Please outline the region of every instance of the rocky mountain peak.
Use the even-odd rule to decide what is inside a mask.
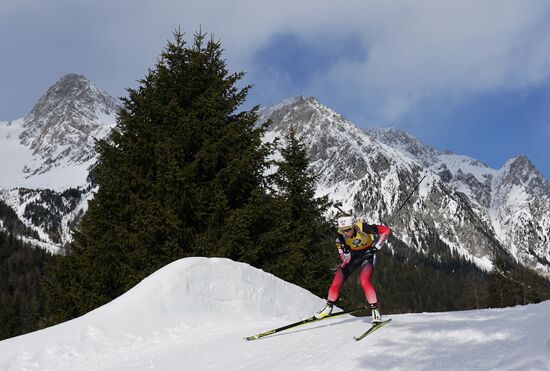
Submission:
[[[21,144],[28,146],[32,150],[35,161],[25,167],[24,171],[30,175],[44,172],[54,166],[58,166],[62,160],[74,163],[82,163],[94,156],[93,149],[93,137],[104,137],[106,132],[114,125],[114,119],[118,106],[118,102],[108,94],[98,88],[83,76],[76,74],[67,74],[49,88],[25,118],[23,125],[24,129],[20,136]]]
[[[538,171],[528,158],[524,155],[521,155],[508,160],[505,164],[501,170],[506,183],[510,184],[517,185],[527,184],[532,177],[537,175],[540,173]]]
[[[276,105],[260,109],[259,114],[262,122],[270,118],[273,122],[275,130],[287,130],[290,124],[298,126],[307,133],[310,130],[318,130],[324,126],[336,124],[345,126],[351,128],[348,121],[344,119],[341,115],[322,104],[316,98],[312,97],[297,96],[292,98],[287,99]]]
[[[443,153],[442,152],[422,142],[418,139],[402,130],[395,128],[368,128],[364,130],[368,135],[380,142],[384,143],[392,147],[397,148],[410,154],[416,159],[421,162],[426,166],[432,166],[437,161],[436,158]]]
[[[546,267],[545,272],[549,271],[550,252],[548,248],[550,241],[550,184],[525,155],[520,155],[509,160],[499,171],[493,184],[493,196],[491,210],[495,230],[505,244],[509,246],[512,254],[528,265],[539,268]]]
[[[26,125],[29,126],[33,123],[38,121],[43,124],[48,123],[52,124],[51,120],[39,120],[47,116],[51,116],[51,111],[55,111],[59,114],[63,112],[64,116],[77,114],[77,111],[83,108],[88,108],[98,114],[102,113],[108,115],[115,113],[118,107],[117,101],[108,94],[99,89],[84,76],[76,74],[67,74],[48,89],[46,93],[42,96],[29,114],[25,118]]]
[[[400,195],[407,194],[425,173],[428,177],[410,203],[393,222],[395,236],[411,247],[421,249],[431,245],[430,238],[437,236],[451,250],[468,256],[481,266],[490,266],[489,259],[503,247],[521,262],[542,272],[550,272],[549,232],[550,186],[525,155],[513,158],[500,170],[493,169],[477,159],[440,150],[425,144],[413,136],[399,129],[360,129],[329,108],[325,107],[314,98],[296,97],[282,102],[278,105],[262,109],[263,118],[273,120],[266,137],[272,138],[278,136],[292,124],[307,143],[313,171],[320,174],[317,192],[342,202],[344,207],[369,220],[381,220],[399,207]]]

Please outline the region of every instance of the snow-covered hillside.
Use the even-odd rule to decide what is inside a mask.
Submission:
[[[115,124],[118,102],[106,93],[98,88],[83,76],[75,74],[69,74],[64,76],[51,87],[47,91],[39,100],[28,115],[23,118],[7,122],[0,122],[0,189],[9,189],[17,187],[62,190],[86,185],[90,166],[94,163],[97,156],[94,149],[95,139],[103,139]]]
[[[75,74],[69,74],[64,76],[51,87],[47,91],[34,106],[31,112],[23,118],[11,121],[0,121],[0,199],[14,210],[21,222],[38,233],[39,239],[24,237],[23,239],[54,252],[72,239],[70,228],[78,224],[81,216],[87,209],[87,201],[93,196],[89,178],[90,167],[96,162],[95,140],[105,138],[116,123],[116,113],[119,107],[117,100],[98,88],[83,76]]]
[[[484,269],[492,270],[492,259],[505,250],[522,263],[545,274],[550,273],[550,184],[523,155],[509,160],[500,170],[492,169],[476,159],[439,150],[424,144],[416,138],[398,129],[361,129],[313,97],[297,97],[260,110],[262,122],[270,118],[272,123],[265,138],[282,137],[292,125],[304,139],[312,164],[312,171],[319,175],[317,195],[328,195],[332,201],[341,201],[345,208],[373,223],[386,222],[424,175],[425,179],[408,204],[392,222],[393,236],[423,254],[432,246],[446,244],[445,251],[436,252],[440,258],[448,251],[465,257]]]
[[[7,122],[0,122],[0,172],[2,175],[0,182],[0,189],[12,189],[17,187],[32,188],[46,188],[61,189],[81,185],[85,183],[88,172],[87,166],[58,167],[52,168],[48,172],[35,176],[29,176],[24,171],[25,167],[37,159],[33,154],[32,148],[22,145],[19,137],[24,130],[24,118],[16,120]]]
[[[395,315],[392,323],[360,342],[355,342],[352,337],[360,333],[368,326],[369,318],[342,317],[300,327],[252,342],[244,341],[244,337],[309,316],[323,305],[324,300],[298,287],[245,264],[217,258],[187,258],[175,262],[154,273],[124,295],[102,307],[74,320],[46,329],[0,342],[0,371],[29,370],[234,370],[461,370],[550,370],[550,302],[505,309],[442,313],[430,313]]]
[[[509,160],[501,170],[494,170],[477,160],[432,148],[410,135],[397,129],[362,129],[313,98],[296,97],[260,110],[262,121],[269,118],[273,121],[265,137],[266,141],[283,135],[291,124],[307,141],[313,170],[320,175],[317,195],[328,195],[331,200],[343,202],[344,208],[373,223],[386,222],[418,181],[426,176],[418,191],[391,225],[394,237],[418,252],[442,259],[444,255],[463,256],[485,270],[492,269],[492,259],[501,252],[509,253],[522,263],[545,274],[550,274],[550,184],[523,155]],[[38,101],[31,112],[22,119],[0,123],[0,199],[10,206],[26,226],[35,229],[41,237],[35,244],[49,246],[53,252],[71,240],[70,228],[77,228],[79,219],[86,209],[92,190],[88,177],[90,167],[95,161],[94,138],[104,138],[116,122],[117,101],[81,75],[67,74],[51,87]],[[70,188],[78,188],[78,195],[64,193]]]
[[[317,190],[318,195],[328,195],[332,201],[342,201],[344,209],[353,210],[356,216],[361,217],[372,223],[388,223],[391,216],[414,187],[425,175],[425,179],[409,203],[392,222],[392,232],[395,237],[420,252],[425,253],[430,246],[435,246],[434,237],[447,246],[443,251],[435,252],[439,258],[450,251],[462,255],[484,269],[491,270],[491,260],[501,248],[492,236],[493,232],[488,217],[481,221],[472,210],[472,206],[422,163],[401,148],[392,146],[375,139],[331,109],[323,105],[314,98],[298,97],[281,104],[261,111],[262,118],[271,120],[270,137],[282,136],[292,124],[308,146],[313,172],[320,174]]]
[[[526,156],[520,155],[510,159],[498,170],[492,169],[478,160],[446,151],[441,151],[423,143],[416,138],[398,129],[371,129],[364,130],[368,135],[377,140],[410,155],[435,174],[452,189],[466,196],[473,210],[480,219],[489,223],[496,239],[516,258],[525,264],[543,272],[550,272],[550,195],[550,184],[535,167]]]

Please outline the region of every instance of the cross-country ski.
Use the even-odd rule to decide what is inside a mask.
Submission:
[[[351,314],[360,312],[364,310],[364,308],[359,308],[354,310],[338,312],[322,318],[318,318],[314,316],[309,317],[303,320],[298,321],[281,327],[270,330],[251,336],[245,337],[245,340],[254,340],[277,333],[283,331],[300,326],[306,324],[316,322],[323,320],[329,319],[346,314]]]
[[[354,340],[358,341],[361,340],[375,331],[380,328],[391,322],[391,319],[389,319],[382,322],[373,324],[369,329],[362,334],[358,336],[354,336]]]

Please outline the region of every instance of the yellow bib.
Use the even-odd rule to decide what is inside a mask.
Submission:
[[[370,247],[374,240],[373,235],[366,233],[362,231],[363,226],[363,222],[356,223],[358,230],[353,237],[345,239],[345,243],[354,251],[358,250],[362,250]]]

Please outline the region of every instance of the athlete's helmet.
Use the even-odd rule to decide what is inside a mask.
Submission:
[[[338,231],[341,232],[353,227],[353,217],[348,215],[344,216],[342,216],[337,219],[338,227]]]

